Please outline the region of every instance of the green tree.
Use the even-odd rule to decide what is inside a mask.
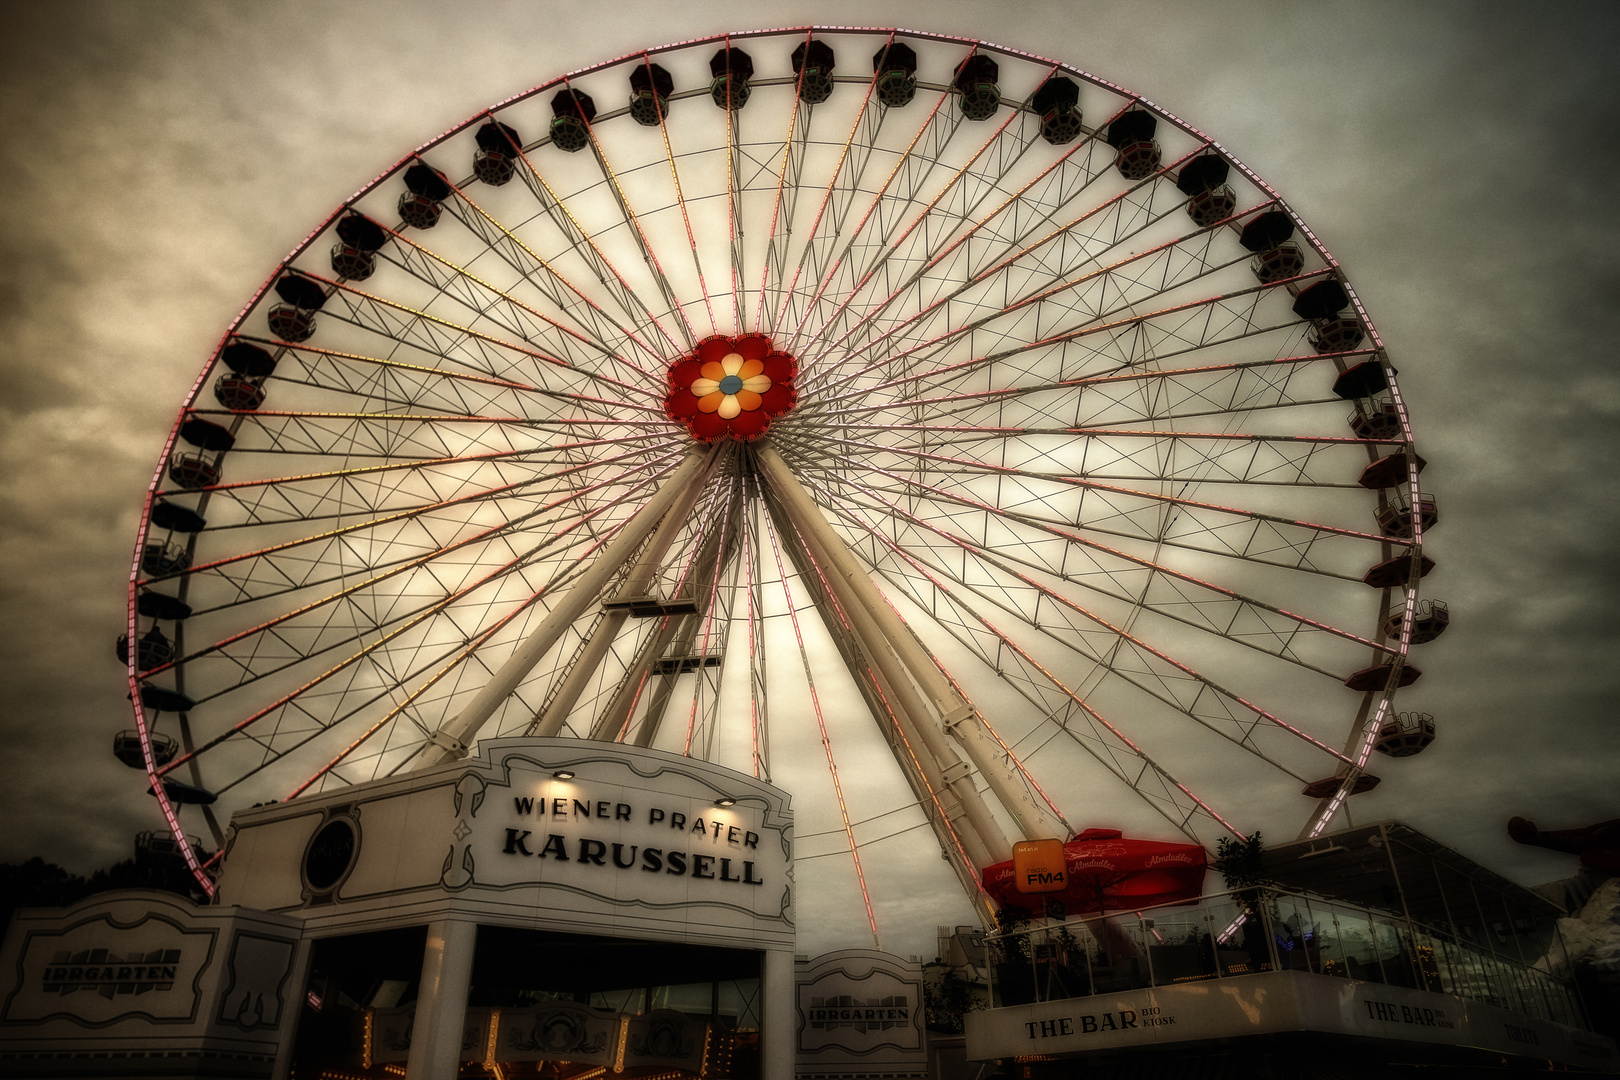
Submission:
[[[1246,838],[1222,838],[1218,840],[1213,866],[1224,878],[1227,888],[1237,891],[1236,899],[1247,911],[1254,911],[1265,896],[1264,886],[1272,884],[1264,875],[1262,856],[1264,848],[1261,833],[1257,831]]]
[[[954,969],[945,966],[943,974],[934,980],[924,982],[925,1019],[928,1030],[951,1034],[961,1034],[964,1029],[964,1014],[976,1007],[972,985],[958,975]]]
[[[1223,876],[1237,906],[1248,917],[1243,920],[1242,947],[1249,955],[1251,970],[1265,970],[1271,966],[1268,931],[1263,929],[1268,923],[1266,907],[1273,895],[1268,887],[1276,884],[1265,876],[1262,859],[1264,845],[1260,833],[1256,832],[1245,839],[1219,839],[1213,865]]]
[[[1029,934],[1025,930],[1032,918],[1031,911],[1015,905],[1005,905],[996,912],[998,939],[992,944],[996,959],[1003,962],[1028,962],[1030,958]]]
[[[8,926],[14,909],[25,907],[65,907],[92,895],[115,889],[149,889],[172,892],[201,903],[205,898],[185,864],[173,859],[128,859],[94,872],[89,878],[69,873],[61,867],[36,856],[18,864],[0,864],[0,928]]]
[[[90,886],[88,881],[36,856],[18,864],[0,864],[0,913],[3,917],[3,925],[8,925],[13,911],[19,907],[59,907],[71,904],[89,894]]]

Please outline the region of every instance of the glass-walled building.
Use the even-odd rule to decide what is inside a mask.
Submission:
[[[1383,912],[1379,918],[1386,936],[1404,925],[1412,939],[1432,939],[1433,943],[1418,946],[1448,993],[1538,1015],[1547,1012],[1567,1023],[1584,1023],[1578,1000],[1566,1005],[1555,1002],[1574,998],[1570,967],[1555,925],[1564,912],[1550,900],[1507,879],[1401,822],[1387,821],[1356,827],[1314,840],[1275,845],[1264,852],[1263,875],[1295,890],[1334,898]]]
[[[1346,1068],[1377,1069],[1395,1061],[1441,1066],[1501,1066],[1614,1070],[1620,1063],[1614,1042],[1591,1031],[1555,924],[1561,909],[1402,823],[1383,822],[1267,849],[1245,887],[1208,894],[1197,902],[1045,920],[985,936],[991,1007],[965,1015],[969,1058],[1017,1062],[1027,1080],[1069,1075],[1081,1059],[1091,1076],[1142,1066],[1142,1055],[1161,1055],[1164,1064],[1225,1062],[1240,1071],[1265,1058],[1277,1063],[1330,1058]]]

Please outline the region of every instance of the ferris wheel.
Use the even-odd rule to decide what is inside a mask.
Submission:
[[[201,848],[222,846],[228,811],[450,761],[482,737],[531,734],[618,741],[705,757],[793,790],[803,857],[847,863],[874,923],[870,878],[895,845],[936,844],[967,891],[1011,843],[1106,824],[1209,842],[1260,826],[1319,834],[1377,781],[1373,765],[1421,750],[1435,735],[1427,714],[1396,712],[1396,691],[1419,678],[1410,652],[1446,628],[1445,605],[1419,598],[1424,535],[1438,520],[1391,360],[1341,268],[1279,195],[1206,135],[1135,94],[1066,65],[978,41],[892,30],[801,28],[688,41],[579,70],[494,106],[412,152],[318,225],[233,322],[182,404],[145,500],[120,643],[135,717],[114,748],[150,785],[197,880],[212,888]]]

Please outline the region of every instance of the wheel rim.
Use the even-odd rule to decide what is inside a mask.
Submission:
[[[148,780],[205,887],[175,804],[219,796],[201,810],[217,845],[226,809],[410,769],[444,752],[432,742],[631,523],[695,445],[670,372],[711,336],[763,335],[794,362],[795,405],[772,412],[759,444],[719,436],[694,507],[644,587],[666,609],[634,611],[624,585],[631,557],[472,736],[536,731],[636,740],[661,702],[656,744],[778,779],[794,769],[772,747],[814,731],[820,824],[867,893],[859,853],[928,823],[970,890],[975,862],[912,750],[895,751],[911,787],[882,799],[839,778],[869,748],[820,702],[827,693],[877,713],[896,707],[761,454],[774,455],[1011,755],[1012,780],[1072,827],[1118,822],[1202,839],[1282,824],[1320,833],[1355,789],[1405,680],[1429,515],[1406,409],[1381,341],[1335,261],[1277,194],[1205,136],[1144,100],[1073,68],[977,42],[910,33],[816,30],[714,38],[611,61],[508,100],[426,145],[339,209],[280,267],[231,328],[182,408],[148,495],[130,587],[129,641],[151,631],[141,596],[160,592],[190,608],[170,625],[176,659],[142,672],[142,650],[126,650]],[[951,75],[975,55],[997,61],[1001,107],[970,120]],[[830,93],[818,68],[801,80],[788,55],[811,40],[835,49]],[[170,734],[182,750],[165,765],[149,747]],[[997,806],[995,823],[1016,840],[1019,823]],[[974,117],[987,110],[983,80],[971,86]],[[613,627],[601,658],[585,647]]]

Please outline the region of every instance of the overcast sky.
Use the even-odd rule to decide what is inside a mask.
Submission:
[[[894,25],[959,34],[1055,57],[1134,90],[1212,135],[1286,197],[1347,269],[1397,366],[1443,517],[1427,548],[1439,564],[1425,591],[1452,604],[1454,627],[1422,653],[1423,692],[1401,702],[1435,714],[1441,739],[1373,795],[1360,817],[1396,817],[1527,884],[1572,873],[1573,859],[1514,846],[1504,824],[1515,813],[1557,828],[1620,816],[1615,535],[1620,525],[1617,200],[1620,11],[1613,4],[928,2],[566,3],[0,3],[0,176],[0,443],[9,466],[0,482],[0,730],[6,741],[0,862],[38,854],[83,873],[129,855],[132,833],[161,821],[139,778],[110,756],[111,733],[129,723],[121,669],[112,654],[144,488],[178,406],[222,332],[278,261],[340,202],[416,145],[489,104],[567,71],[645,47],[735,29],[808,24]]]

